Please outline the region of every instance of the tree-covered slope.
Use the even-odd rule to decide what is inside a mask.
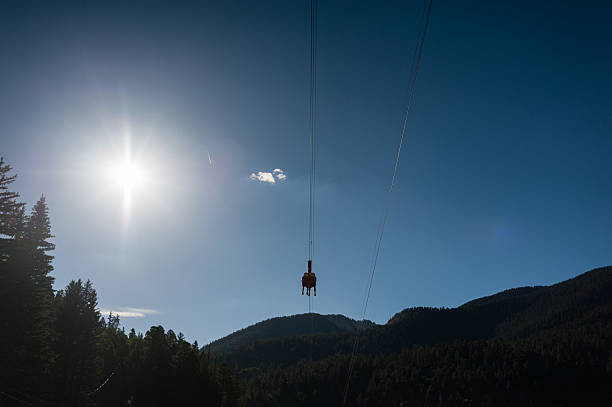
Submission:
[[[550,286],[517,288],[471,301],[457,308],[409,308],[397,314],[384,326],[374,326],[360,333],[360,353],[373,355],[397,352],[415,345],[429,345],[462,341],[526,338],[542,332],[557,329],[579,329],[588,330],[597,324],[610,319],[612,315],[612,267],[605,267],[590,271],[572,279]],[[285,335],[276,338],[270,337],[265,341],[253,341],[226,349],[222,357],[242,369],[269,365],[287,366],[305,359],[319,359],[351,352],[355,334],[336,332],[317,335],[313,338]]]
[[[341,315],[324,315],[313,313],[311,314],[301,314],[290,316],[273,318],[265,320],[235,332],[211,343],[204,349],[216,354],[223,353],[242,346],[250,346],[256,342],[292,337],[300,337],[312,334],[319,335],[350,333],[360,328],[369,329],[377,325],[370,321],[356,321]]]
[[[359,349],[354,361],[346,403],[343,403],[349,370],[350,350],[355,335],[316,336],[310,354],[308,341],[295,339],[272,341],[228,354],[228,358],[241,368],[245,382],[244,405],[249,406],[284,405],[427,406],[522,406],[527,405],[550,406],[572,406],[577,405],[606,406],[612,404],[612,266],[588,272],[570,280],[548,287],[529,287],[510,290],[472,301],[454,309],[412,308],[398,313],[387,325],[361,332]],[[265,358],[271,358],[272,363],[266,363]]]

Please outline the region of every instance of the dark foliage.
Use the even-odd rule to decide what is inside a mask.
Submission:
[[[393,317],[387,325],[360,332],[360,351],[356,359],[347,405],[432,406],[545,405],[609,405],[612,400],[612,266],[591,271],[571,280],[549,287],[519,288],[473,301],[455,309],[415,308],[406,310]],[[353,336],[341,335],[335,337],[315,336],[311,362],[308,355],[309,341],[306,337],[256,343],[228,353],[227,358],[241,368],[247,384],[244,401],[247,406],[286,405],[293,399],[295,405],[338,405],[342,403]]]
[[[356,321],[341,315],[323,315],[312,313],[314,314],[303,314],[284,317],[271,318],[235,332],[223,338],[213,342],[206,347],[210,347],[212,353],[216,354],[230,351],[255,342],[288,337],[301,337],[312,334],[334,334],[350,332],[354,332],[359,329],[369,329],[377,325],[370,321]]]
[[[236,406],[240,395],[238,378],[232,369],[201,352],[197,345],[186,342],[183,336],[160,326],[152,327],[144,336],[133,331],[128,335],[119,327],[119,317],[111,315],[106,322],[97,309],[97,293],[90,281],[71,281],[64,289],[53,293],[51,276],[54,245],[49,240],[52,236],[48,210],[44,196],[34,205],[30,216],[25,216],[25,205],[19,201],[19,194],[8,189],[17,176],[10,174],[11,169],[0,157],[0,406],[46,406],[65,407],[126,405],[131,398],[133,406],[201,405],[222,406]]]
[[[19,194],[9,190],[9,186],[16,179],[16,175],[10,175],[11,168],[0,157],[0,316],[0,357],[3,367],[0,371],[0,383],[17,384],[24,384],[38,391],[43,391],[44,384],[37,378],[42,374],[49,374],[55,356],[52,350],[53,328],[52,287],[53,279],[49,274],[52,270],[51,262],[52,258],[47,252],[53,249],[53,245],[47,241],[51,237],[50,226],[45,199],[41,197],[34,207],[30,216],[26,216],[24,203],[19,202]]]

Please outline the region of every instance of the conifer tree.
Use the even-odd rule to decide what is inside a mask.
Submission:
[[[0,156],[0,264],[8,260],[13,240],[23,229],[19,226],[23,226],[24,216],[24,203],[18,202],[19,194],[9,190],[9,185],[13,183],[17,178],[17,174],[9,175],[13,168],[4,162],[4,158]]]
[[[30,215],[27,221],[26,231],[27,237],[31,243],[33,251],[32,256],[34,260],[34,270],[37,275],[46,276],[54,269],[51,263],[54,257],[46,253],[55,249],[55,245],[47,240],[54,237],[51,233],[51,227],[48,212],[48,208],[43,194],[34,206]]]
[[[48,274],[53,270],[52,261],[53,257],[46,252],[54,250],[55,245],[48,240],[53,237],[45,197],[41,197],[32,209],[30,216],[26,219],[25,232],[25,246],[27,247],[28,269],[24,270],[31,282],[31,296],[29,314],[31,321],[25,343],[29,349],[28,355],[30,360],[29,364],[37,372],[44,374],[48,373],[54,357],[51,345],[53,330],[53,292],[52,285],[54,279]]]
[[[100,367],[96,351],[102,326],[100,314],[97,308],[97,293],[89,279],[84,283],[79,279],[68,284],[64,290],[58,291],[55,297],[56,315],[56,330],[57,334],[56,349],[58,356],[54,375],[57,382],[57,386],[65,396],[65,401],[78,405],[83,405],[87,403],[87,392],[92,389],[98,380]]]
[[[27,258],[20,249],[23,245],[24,225],[25,221],[24,210],[24,204],[18,201],[19,194],[9,190],[9,186],[14,182],[17,176],[16,174],[11,175],[12,168],[0,156],[0,316],[0,357],[3,367],[0,373],[0,379],[7,383],[17,382],[22,378],[27,376],[25,365],[22,363],[27,350],[23,343],[25,338],[28,324],[27,303],[27,296],[30,291],[28,280],[24,272],[23,261]]]

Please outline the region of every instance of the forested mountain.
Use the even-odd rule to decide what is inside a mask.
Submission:
[[[360,349],[362,353],[375,354],[396,352],[411,346],[500,338],[524,338],[552,328],[577,328],[590,329],[599,321],[612,320],[612,266],[590,271],[570,280],[551,286],[514,288],[491,296],[476,299],[456,308],[428,308],[422,307],[410,308],[396,314],[384,326],[366,325],[360,336]],[[243,369],[268,365],[289,365],[312,355],[316,360],[339,353],[350,353],[355,335],[337,332],[332,335],[315,335],[311,349],[311,338],[305,337],[282,338],[291,336],[281,331],[276,340],[259,341],[255,340],[236,346],[224,348],[224,359]],[[300,318],[306,318],[308,314],[303,314]]]
[[[472,301],[456,308],[410,308],[395,315],[387,324],[361,332],[347,398],[347,405],[409,405],[422,406],[445,405],[609,405],[612,401],[612,266],[590,271],[570,280],[548,287],[522,287]],[[296,338],[258,343],[229,352],[223,357],[240,369],[247,382],[246,404],[252,406],[277,404],[284,405],[297,398],[297,405],[342,405],[351,351],[356,335],[342,334],[338,335],[318,335],[312,338]]]
[[[213,342],[206,346],[205,351],[209,348],[213,354],[223,353],[242,346],[249,345],[255,342],[290,337],[298,337],[313,334],[336,334],[341,333],[354,332],[358,329],[369,329],[377,325],[370,321],[356,321],[341,315],[322,315],[313,313],[311,314],[302,314],[284,317],[271,318],[235,332],[227,336]]]

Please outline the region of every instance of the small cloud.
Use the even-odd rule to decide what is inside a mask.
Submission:
[[[248,177],[252,180],[260,181],[261,182],[272,183],[272,184],[276,183],[276,180],[282,181],[286,180],[287,177],[284,170],[276,168],[271,172],[261,172],[253,173]]]
[[[150,315],[159,314],[159,311],[152,309],[139,308],[129,307],[119,307],[116,309],[111,310],[109,309],[100,309],[100,313],[104,315],[112,313],[114,315],[118,315],[119,317],[123,317],[127,318],[132,317],[144,317]]]
[[[284,170],[279,169],[275,169],[274,168],[273,173],[279,181],[280,180],[285,180],[287,177],[284,171]]]
[[[261,182],[274,183],[276,182],[274,176],[271,172],[259,172],[257,173],[253,173],[250,175],[250,179],[253,180],[257,180]]]

